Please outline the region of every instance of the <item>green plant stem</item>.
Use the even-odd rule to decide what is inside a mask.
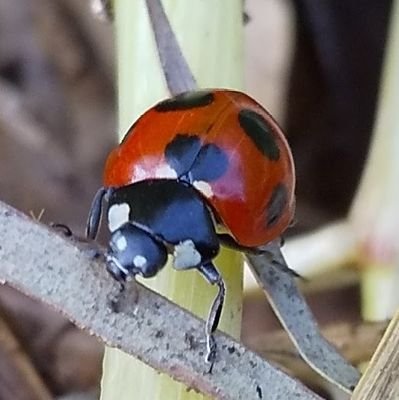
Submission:
[[[399,58],[399,3],[394,0],[392,9],[390,30],[388,39],[377,115],[370,152],[363,177],[352,208],[351,219],[359,244],[359,258],[363,261],[362,284],[362,309],[365,319],[378,320],[390,317],[399,304],[399,298],[397,290],[399,283],[399,244],[398,237],[399,215]]]
[[[228,87],[241,89],[242,84],[242,0],[220,0],[216,3],[212,0],[179,1],[170,0],[163,3],[182,48],[200,87]],[[118,0],[115,4],[116,30],[118,53],[118,77],[120,138],[140,114],[157,101],[168,96],[146,10],[144,1]],[[108,348],[105,352],[101,400],[196,399],[204,398],[199,394],[189,392],[186,388],[117,350]],[[205,319],[216,291],[202,279],[196,271],[177,272],[167,266],[157,278],[144,282],[167,297]],[[222,273],[227,285],[227,297],[220,328],[235,337],[239,337],[241,321],[242,281],[241,255],[224,250],[215,262]]]

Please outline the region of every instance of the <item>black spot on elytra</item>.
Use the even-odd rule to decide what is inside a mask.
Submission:
[[[166,146],[165,153],[166,162],[176,171],[178,177],[191,183],[195,181],[203,181],[208,182],[216,180],[224,174],[228,167],[228,157],[222,149],[213,144],[207,144],[203,145],[199,137],[195,135],[179,134]]]
[[[272,161],[277,161],[280,156],[280,151],[272,133],[272,129],[266,120],[258,113],[249,109],[244,109],[239,112],[238,118],[241,127],[259,150]]]
[[[288,200],[288,193],[287,189],[285,185],[280,183],[275,186],[270,199],[266,207],[266,223],[268,228],[272,227],[277,223],[283,212],[287,204]]]
[[[219,147],[213,144],[205,144],[201,149],[190,171],[190,177],[192,181],[203,181],[207,182],[214,181],[224,175],[228,167],[228,160],[227,156],[223,150]]]
[[[202,143],[199,137],[195,135],[179,134],[174,137],[174,138],[166,147],[165,151],[165,155],[167,163],[174,169],[179,177],[183,175],[188,173],[194,162],[197,156],[200,151]]]
[[[210,104],[214,101],[214,93],[207,91],[196,91],[192,92],[187,92],[165,100],[159,103],[155,106],[155,110],[159,112],[166,112],[175,111],[188,110],[193,108],[204,107]]]

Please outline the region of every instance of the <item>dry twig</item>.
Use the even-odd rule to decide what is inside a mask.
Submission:
[[[218,334],[219,353],[213,374],[207,374],[203,359],[205,348],[203,341],[203,322],[151,291],[138,284],[128,291],[122,302],[119,313],[115,313],[109,306],[109,293],[115,288],[100,262],[90,259],[80,243],[70,242],[3,203],[0,207],[0,258],[1,262],[0,281],[17,288],[32,297],[42,300],[66,315],[77,325],[89,331],[110,346],[116,347],[140,359],[159,371],[167,373],[194,390],[198,390],[217,399],[264,398],[266,392],[269,399],[285,398],[320,399],[317,395],[292,378],[275,368],[258,356],[223,334]]]
[[[399,312],[397,312],[388,327],[374,355],[371,360],[370,364],[359,384],[355,389],[352,400],[377,400],[381,399],[388,400],[393,400],[398,399],[399,395]]]

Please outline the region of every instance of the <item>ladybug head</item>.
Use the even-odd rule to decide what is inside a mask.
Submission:
[[[118,281],[125,281],[127,277],[131,276],[140,275],[146,278],[155,276],[160,269],[166,264],[167,258],[167,251],[164,245],[152,237],[151,234],[144,231],[129,223],[125,224],[113,232],[109,242],[109,247],[105,255],[108,272]]]

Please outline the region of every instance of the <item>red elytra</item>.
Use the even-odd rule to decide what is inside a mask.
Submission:
[[[294,194],[295,180],[293,159],[287,142],[279,126],[268,112],[248,95],[232,90],[207,90],[183,94],[159,103],[144,113],[131,127],[120,145],[111,152],[106,163],[103,180],[105,187],[119,187],[149,179],[179,179],[166,156],[166,150],[176,137],[199,137],[202,146],[209,144],[215,145],[226,155],[228,163],[221,176],[206,182],[200,182],[196,187],[204,196],[214,211],[215,217],[231,234],[240,245],[248,247],[255,247],[263,245],[280,236],[292,220],[295,206]],[[207,166],[211,174],[212,169],[219,168],[210,162]],[[181,149],[183,158],[184,145]]]

